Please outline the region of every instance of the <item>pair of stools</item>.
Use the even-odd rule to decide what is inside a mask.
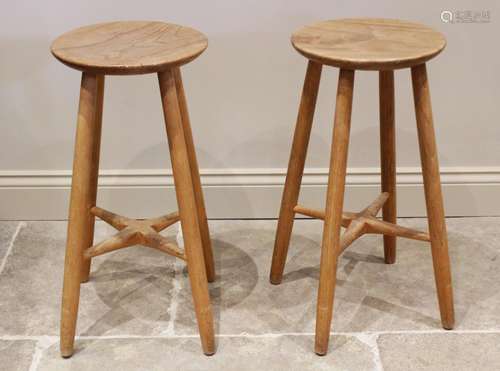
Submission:
[[[441,52],[445,45],[444,36],[429,28],[415,23],[382,19],[346,19],[316,23],[301,29],[292,36],[292,44],[302,54],[309,59],[292,147],[279,218],[270,277],[272,284],[279,284],[282,279],[295,213],[324,220],[316,320],[315,352],[322,355],[327,353],[332,316],[338,256],[362,234],[371,233],[384,235],[385,263],[395,263],[396,251],[396,236],[430,242],[442,324],[446,330],[454,327],[453,299],[446,230],[428,81],[425,62]],[[107,252],[138,244],[155,248],[186,261],[203,350],[208,356],[215,352],[213,321],[207,282],[215,280],[215,273],[207,219],[184,89],[179,67],[197,57],[208,45],[204,35],[190,28],[159,22],[113,22],[79,28],[56,39],[52,46],[52,52],[60,61],[82,72],[70,205],[62,303],[60,348],[62,357],[73,355],[75,333],[81,283],[88,281],[91,259]],[[127,75],[157,73],[159,82],[179,212],[145,220],[129,219],[97,207],[96,201],[104,86],[104,75]],[[343,212],[343,205],[355,70],[379,70],[382,193],[374,202],[359,213]],[[411,68],[412,79],[429,229],[428,233],[396,225],[396,185],[394,69]],[[325,210],[314,210],[297,204],[323,64],[340,68],[333,133],[333,139]],[[119,230],[116,235],[93,246],[95,215]],[[184,252],[158,232],[180,220],[184,241]],[[383,220],[375,217],[382,208]]]

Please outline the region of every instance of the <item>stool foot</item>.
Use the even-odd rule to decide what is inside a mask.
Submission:
[[[282,280],[282,277],[270,277],[270,280],[269,280],[272,285],[277,285],[281,284]]]
[[[433,123],[430,94],[425,63],[412,68],[412,80],[421,160],[424,184],[429,230],[434,271],[442,323],[444,329],[452,329],[454,325],[454,310],[452,286],[446,226],[440,178],[438,158]]]
[[[271,267],[270,278],[270,282],[276,285],[281,283],[289,245],[295,213],[293,208],[297,205],[306,156],[314,114],[322,69],[322,65],[313,61],[309,61],[303,88],[299,111],[290,156],[278,223]]]
[[[207,352],[209,351],[204,351],[204,355],[208,357],[210,357],[214,355],[216,353],[215,350],[210,350],[212,351]]]
[[[73,355],[73,349],[69,350],[71,351],[65,350],[64,351],[61,347],[60,354],[61,352],[61,357],[65,359],[68,359],[72,357]]]
[[[200,232],[198,211],[192,177],[192,169],[189,158],[176,89],[175,79],[173,71],[167,70],[158,74],[167,134],[170,150],[174,181],[183,235],[185,243],[185,252],[194,304],[200,335],[203,351],[206,355],[215,353],[215,347],[212,312],[210,303],[202,240]]]
[[[319,286],[317,304],[315,347],[315,353],[322,355],[327,353],[331,326],[336,280],[337,259],[341,249],[340,233],[341,229],[345,184],[352,103],[354,78],[354,71],[341,69],[340,72],[337,93],[332,145],[325,214],[321,254]]]
[[[98,171],[98,157],[100,141],[100,122],[97,118],[97,108],[99,92],[103,86],[103,77],[83,72],[81,85],[77,129],[76,133],[75,148],[68,228],[62,299],[60,336],[61,356],[66,357],[72,356],[80,294],[80,284],[82,280],[88,279],[88,275],[82,277],[84,272],[88,272],[89,263],[85,263],[83,256],[84,251],[92,245],[94,218],[90,211],[95,202]]]

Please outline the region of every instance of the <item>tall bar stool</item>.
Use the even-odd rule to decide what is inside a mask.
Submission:
[[[60,350],[63,357],[70,357],[73,353],[81,282],[88,281],[91,259],[107,252],[134,245],[141,244],[170,254],[187,262],[190,281],[203,351],[207,356],[215,353],[212,313],[207,282],[215,279],[214,265],[203,197],[184,90],[179,67],[200,55],[207,48],[207,39],[203,34],[191,28],[160,22],[132,21],[105,23],[83,27],[64,34],[55,40],[51,49],[54,56],[63,63],[82,72],[73,169],[62,301]],[[97,207],[96,202],[104,86],[104,75],[130,75],[157,72],[158,76],[179,211],[160,217],[144,220],[126,218]],[[119,231],[116,235],[93,246],[94,223],[96,215]],[[180,220],[185,243],[184,251],[158,233]]]
[[[385,262],[391,264],[395,262],[396,250],[396,236],[430,242],[442,324],[445,329],[452,329],[454,325],[454,310],[446,227],[428,81],[425,63],[443,50],[446,43],[443,35],[423,25],[396,20],[382,19],[345,19],[320,22],[304,27],[293,34],[292,43],[296,50],[309,59],[291,152],[278,223],[270,276],[271,284],[281,284],[295,213],[324,220],[316,320],[315,352],[321,356],[327,353],[331,324],[338,257],[353,241],[367,233],[384,234],[384,248]],[[355,70],[379,70],[381,167],[382,179],[382,195],[359,213],[343,212],[343,205],[351,113]],[[416,117],[427,210],[429,233],[414,230],[396,225],[396,170],[394,102],[394,69],[411,68]],[[325,210],[315,210],[298,205],[298,198],[323,64],[340,68],[336,103],[328,185]],[[381,208],[383,213],[383,221],[375,218]],[[345,233],[341,234],[341,227],[346,227]]]

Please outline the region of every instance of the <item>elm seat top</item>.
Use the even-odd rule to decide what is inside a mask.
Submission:
[[[346,69],[375,70],[390,70],[411,67],[425,62],[440,53],[446,45],[446,41],[443,35],[429,27],[416,23],[391,19],[382,19],[361,18],[357,19],[344,19],[324,21],[305,26],[294,33],[291,40],[295,49],[304,56],[320,63]]]
[[[52,43],[51,52],[58,60],[71,67],[85,72],[119,75],[152,73],[162,71],[171,66],[179,66],[192,60],[202,53],[208,45],[207,38],[200,32],[188,27],[156,21],[119,21],[85,26],[63,34]]]

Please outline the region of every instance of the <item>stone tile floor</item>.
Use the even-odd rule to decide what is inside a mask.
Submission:
[[[219,351],[212,357],[205,357],[201,353],[187,275],[183,262],[148,248],[134,247],[95,258],[92,267],[91,280],[82,286],[76,353],[71,359],[63,360],[58,355],[58,329],[66,222],[0,222],[0,370],[313,370],[500,370],[500,218],[451,218],[448,222],[457,321],[455,331],[441,331],[429,245],[418,241],[400,240],[396,265],[384,265],[382,258],[382,242],[379,236],[365,236],[346,251],[339,261],[338,280],[330,350],[327,356],[319,357],[313,354],[315,307],[322,222],[301,219],[295,224],[284,281],[277,287],[267,283],[276,221],[214,221],[210,223],[218,275],[217,281],[210,285]],[[425,229],[426,219],[402,219],[400,224]],[[99,221],[96,228],[96,239],[101,239],[114,231]],[[176,240],[176,226],[167,230],[166,235]]]

